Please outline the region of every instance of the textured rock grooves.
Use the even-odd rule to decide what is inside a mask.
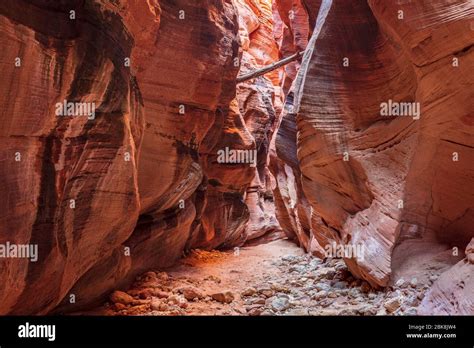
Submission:
[[[0,314],[39,314],[72,312],[101,303],[114,289],[126,289],[139,274],[172,266],[185,253],[253,245],[285,237],[297,243],[308,255],[298,255],[296,262],[304,279],[316,272],[324,288],[345,280],[368,293],[379,291],[389,313],[410,314],[419,303],[402,306],[400,296],[424,298],[417,310],[422,314],[474,314],[473,228],[474,222],[474,98],[474,8],[471,1],[426,0],[393,2],[382,0],[117,0],[19,0],[0,2],[0,63],[2,74],[0,100],[0,193],[0,243],[38,244],[38,262],[17,258],[0,258]],[[266,75],[237,85],[236,77],[306,49],[304,58]],[[96,103],[96,118],[56,116],[55,104],[62,101]],[[387,102],[417,102],[421,107],[421,118],[380,116],[380,104]],[[347,246],[363,246],[361,259],[344,257],[349,274],[340,260],[313,261],[328,256],[324,249],[332,242]],[[221,163],[219,154],[226,149],[258,153],[256,163]],[[269,311],[278,312],[290,299],[282,295],[268,303]],[[290,272],[292,259],[280,259],[283,273]],[[338,277],[326,277],[326,267],[340,270]],[[424,296],[411,293],[420,285]],[[377,306],[360,314],[373,314]],[[159,284],[159,275],[148,274]],[[132,302],[144,297],[135,293]],[[228,294],[217,295],[225,302]]]

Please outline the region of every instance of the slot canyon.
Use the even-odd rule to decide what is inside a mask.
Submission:
[[[120,315],[474,315],[474,2],[468,0],[18,0],[0,2],[0,67],[0,133],[0,315],[92,314]],[[36,259],[20,256],[23,246],[37,247]],[[276,69],[270,66],[288,57],[295,57]],[[89,105],[89,113],[79,114]]]

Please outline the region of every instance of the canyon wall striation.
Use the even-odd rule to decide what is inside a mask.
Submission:
[[[427,284],[430,273],[440,274],[420,306],[420,314],[474,314],[473,251],[474,153],[473,132],[474,7],[470,1],[425,0],[395,3],[379,0],[201,0],[59,0],[22,0],[0,3],[0,64],[3,75],[0,97],[0,177],[3,199],[0,205],[0,244],[38,245],[38,261],[18,258],[0,258],[0,314],[30,314],[63,313],[93,305],[114,289],[126,286],[140,272],[172,265],[187,249],[231,248],[262,239],[280,237],[280,231],[313,255],[326,258],[325,248],[333,242],[346,246],[363,246],[361,258],[344,258],[352,273],[375,287],[387,287],[401,278],[414,277]],[[236,77],[303,50],[304,58],[270,74],[237,84]],[[409,103],[420,112],[403,117],[380,115],[383,103]],[[58,102],[94,105],[94,114],[58,115]],[[232,150],[247,155],[242,164],[226,157]]]
[[[277,158],[273,167],[277,180],[277,216],[282,216],[281,225],[297,236],[305,247],[317,254],[333,242],[345,246],[363,246],[361,258],[345,258],[353,275],[366,280],[374,287],[385,287],[404,277],[414,277],[427,284],[429,273],[441,274],[422,304],[420,313],[474,313],[473,284],[471,280],[474,269],[464,256],[464,250],[473,236],[474,169],[473,164],[473,91],[474,77],[470,72],[474,64],[473,5],[468,1],[420,1],[399,3],[375,0],[350,2],[325,0],[317,2],[304,2],[312,31],[301,66],[289,89],[288,110],[284,115],[276,139]],[[381,115],[383,104],[407,103],[420,109],[404,117]],[[310,243],[313,236],[317,243]]]
[[[236,99],[236,79],[242,57],[238,10],[232,0],[195,2],[191,0],[71,1],[21,0],[0,3],[1,48],[0,61],[4,78],[1,83],[1,167],[2,196],[0,223],[0,243],[38,244],[38,262],[30,262],[26,259],[0,259],[0,314],[44,314],[53,310],[60,313],[81,308],[118,287],[125,286],[139,273],[153,267],[168,267],[188,249],[226,247],[243,244],[247,237],[246,229],[250,214],[245,200],[258,168],[263,178],[267,174],[263,165],[217,163],[218,153],[223,148],[264,151],[271,131],[259,117],[274,117],[258,108],[272,108],[274,90],[270,81],[262,79],[264,93],[241,92]],[[55,104],[64,102],[95,104],[95,117],[56,115]],[[265,45],[272,28],[268,25],[249,46]],[[247,64],[264,64],[279,51],[267,55],[263,52],[252,62],[248,53]]]

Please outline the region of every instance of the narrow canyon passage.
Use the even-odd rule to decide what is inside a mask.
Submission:
[[[323,261],[307,254],[292,242],[285,240],[279,240],[254,246],[247,246],[230,251],[209,251],[197,250],[193,251],[175,266],[168,269],[150,271],[141,275],[128,291],[116,291],[111,294],[109,302],[94,311],[76,314],[111,315],[245,315],[253,316],[272,315],[416,315],[418,306],[430,284],[436,280],[437,276],[431,275],[430,280],[423,284],[415,278],[397,284],[396,287],[379,290],[372,289],[367,282],[356,279],[351,275],[342,259],[333,258]]]

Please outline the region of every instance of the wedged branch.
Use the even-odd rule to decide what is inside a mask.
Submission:
[[[258,77],[268,73],[279,68],[292,62],[303,56],[304,52],[305,51],[301,51],[301,52],[296,53],[293,55],[271,64],[262,68],[246,74],[237,77],[236,82],[239,83]]]

